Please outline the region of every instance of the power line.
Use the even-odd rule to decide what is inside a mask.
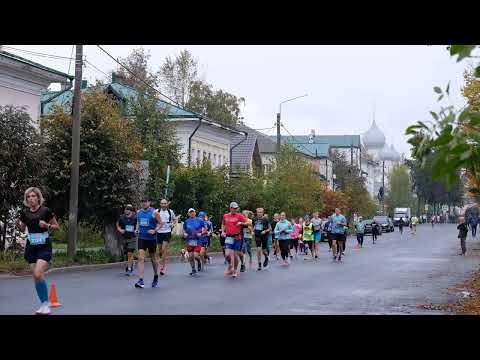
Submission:
[[[70,61],[75,59],[72,57],[67,57],[56,55],[49,54],[45,53],[37,52],[26,50],[16,48],[5,46],[3,46],[3,48],[28,54],[31,55],[40,57],[56,59],[68,60]]]
[[[69,62],[69,65],[67,74],[70,74],[70,70],[71,62],[72,58],[75,45],[72,45],[72,48],[70,58],[71,58]]]
[[[306,148],[306,147],[299,143],[293,143],[294,145],[298,145],[314,156],[316,156],[316,154],[315,154]],[[294,135],[291,134],[281,122],[281,126],[290,136],[292,138],[295,140],[295,139]]]
[[[108,78],[110,75],[106,73],[97,67],[87,60],[85,60],[85,63],[89,64],[90,66],[99,72],[103,74]]]

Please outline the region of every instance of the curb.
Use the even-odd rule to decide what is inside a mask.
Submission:
[[[120,262],[101,264],[79,265],[66,267],[54,268],[47,270],[44,274],[59,273],[78,272],[85,271],[89,271],[105,269],[113,268],[118,267],[125,264],[125,260]],[[13,279],[27,277],[31,277],[31,274],[19,275],[9,274],[0,274],[0,279]],[[173,256],[168,256],[167,261],[171,263],[180,263],[181,259],[180,255],[175,255]],[[223,252],[213,252],[208,254],[211,256],[223,255]],[[146,262],[150,262],[150,256],[145,259]]]

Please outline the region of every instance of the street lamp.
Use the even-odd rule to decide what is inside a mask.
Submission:
[[[280,151],[280,140],[281,136],[280,134],[281,114],[281,110],[282,104],[304,97],[308,96],[308,94],[304,94],[304,95],[299,96],[282,101],[279,105],[279,111],[277,114],[277,121],[276,125],[277,127],[277,153],[281,152]]]

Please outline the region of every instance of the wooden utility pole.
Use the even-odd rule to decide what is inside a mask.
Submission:
[[[280,133],[281,116],[280,112],[278,113],[277,114],[277,120],[276,124],[277,130],[277,145],[276,143],[277,156],[280,152],[281,142],[281,131]]]
[[[72,145],[71,178],[70,188],[69,215],[68,240],[67,254],[70,258],[74,256],[76,252],[78,213],[78,198],[79,176],[80,144],[80,116],[82,76],[83,56],[83,45],[76,45],[75,76],[75,83],[73,103]]]

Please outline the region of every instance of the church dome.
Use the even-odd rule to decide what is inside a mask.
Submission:
[[[397,152],[393,145],[393,143],[390,147],[390,149],[391,151],[394,156],[394,161],[399,161],[401,159],[401,155]]]
[[[363,143],[367,148],[374,149],[381,149],[384,147],[385,143],[385,136],[381,130],[377,127],[375,120],[374,120],[369,130],[362,135],[362,139]]]

